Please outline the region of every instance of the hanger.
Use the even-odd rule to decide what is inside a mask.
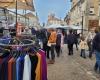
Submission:
[[[37,51],[34,47],[30,47],[28,51],[28,54],[33,56],[36,55]]]

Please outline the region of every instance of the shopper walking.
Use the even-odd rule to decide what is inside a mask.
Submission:
[[[95,71],[97,72],[99,68],[99,74],[100,72],[100,32],[97,31],[99,30],[95,30],[96,34],[96,35],[93,40],[93,51],[95,52],[96,56],[96,62],[94,68]]]
[[[60,29],[58,29],[57,34],[56,44],[55,49],[56,49],[57,57],[61,56],[60,55],[61,49],[61,43],[62,33]]]
[[[66,33],[62,31],[61,40],[61,48],[60,52],[63,53],[64,43],[64,41]]]
[[[89,48],[89,58],[92,58],[93,51],[92,47],[92,43],[95,35],[94,31],[91,30],[88,35],[86,39],[87,39],[87,43]]]
[[[75,38],[75,42],[76,50],[78,50],[78,39],[79,37],[76,30],[75,30],[73,34],[74,34]]]
[[[47,39],[46,50],[46,54],[48,61],[50,58],[50,57],[49,53],[51,49],[51,45],[48,46],[49,38],[51,34],[49,30],[47,30],[46,36],[47,34]]]
[[[52,29],[51,28],[51,33],[49,38],[48,43],[51,49],[50,48],[51,52],[51,58],[50,63],[52,63],[52,65],[55,61],[55,51],[54,53],[56,43],[57,35],[56,30]]]
[[[42,29],[41,32],[41,38],[43,46],[43,50],[45,51],[46,54],[47,43],[48,41],[47,30],[46,29]]]
[[[81,39],[81,43],[80,41],[79,47],[81,51],[80,56],[84,58],[86,58],[86,53],[85,52],[87,48],[87,42],[86,42],[84,37],[82,35]]]
[[[49,30],[43,29],[41,31],[41,38],[43,46],[44,47],[42,47],[46,54],[47,58],[48,60],[49,58],[49,54],[50,48],[51,47],[47,46],[48,40],[50,36],[50,32],[47,31]]]
[[[73,34],[73,30],[69,30],[69,33],[67,37],[68,50],[69,51],[68,55],[73,55],[73,45],[75,42],[75,36]]]

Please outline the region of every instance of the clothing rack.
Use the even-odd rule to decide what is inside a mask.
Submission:
[[[21,47],[30,46],[34,45],[35,41],[27,39],[25,39],[23,40],[30,41],[30,43],[28,44],[22,44],[24,43],[20,41],[20,44],[6,44],[0,43],[0,46],[6,46],[4,47],[8,46],[7,47],[15,46],[18,47],[16,46]],[[0,39],[0,41],[7,40],[5,39]],[[6,38],[9,39],[10,39],[10,38]],[[11,40],[12,40],[13,39],[11,39]]]
[[[46,64],[46,56],[45,56],[45,52],[43,50],[40,49],[38,49],[38,51],[37,50],[36,51],[34,50],[36,48],[36,46],[34,46],[35,45],[35,42],[31,40],[28,39],[22,39],[31,42],[29,44],[25,44],[23,43],[23,44],[21,44],[22,42],[20,44],[3,44],[3,43],[0,43],[0,47],[2,47],[3,46],[5,50],[5,47],[13,47],[14,46],[16,49],[13,49],[11,51],[10,50],[8,55],[8,52],[5,53],[3,55],[1,55],[0,61],[2,61],[0,62],[0,65],[3,65],[0,67],[0,80],[47,80],[47,64]],[[33,49],[29,51],[28,49],[28,52],[23,52],[24,49],[26,49],[28,47]],[[17,48],[16,47],[20,47],[22,48],[21,51],[20,50],[17,50]],[[7,39],[0,39],[2,41]],[[35,55],[33,54],[35,52]],[[8,38],[9,40],[10,38]],[[6,57],[4,57],[5,55]],[[7,56],[9,56],[8,58]],[[8,64],[6,64],[7,62]],[[3,72],[3,74],[1,74]],[[27,51],[27,50],[24,50]],[[14,51],[16,51],[14,52]],[[33,52],[31,53],[31,52]],[[30,53],[28,54],[28,53]],[[10,56],[9,55],[10,54]],[[14,55],[14,54],[16,54]],[[3,62],[1,63],[1,62]],[[3,66],[5,66],[3,67]],[[4,68],[4,67],[6,67]],[[5,71],[5,70],[7,70]],[[14,39],[15,39],[15,38]],[[32,46],[32,47],[31,47]],[[25,47],[25,48],[24,47]],[[17,51],[17,52],[16,52]],[[22,52],[21,51],[22,51]],[[3,57],[3,58],[2,57]],[[6,72],[7,71],[7,72]]]

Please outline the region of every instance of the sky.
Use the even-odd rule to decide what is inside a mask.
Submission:
[[[56,17],[63,19],[64,19],[65,15],[66,17],[66,12],[67,14],[70,9],[70,5],[71,6],[70,0],[34,0],[34,2],[35,10],[39,18],[40,23],[43,24],[41,23],[46,23],[47,22],[47,18],[49,13],[53,13],[57,16]]]

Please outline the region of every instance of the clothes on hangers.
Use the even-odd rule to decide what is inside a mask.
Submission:
[[[6,55],[5,57],[3,53],[3,55],[0,55],[0,80],[47,80],[47,67],[45,54],[42,50],[38,50],[38,52],[36,49],[37,52],[31,54],[27,53],[27,54],[23,52],[23,53],[21,52],[22,55],[20,55],[20,52],[20,51],[16,51],[14,50],[13,54],[17,54],[16,56],[9,53],[10,54],[5,53]]]
[[[39,51],[39,53],[41,56],[42,57],[41,62],[42,66],[41,64],[41,70],[42,80],[47,80],[47,76],[46,78],[47,74],[47,66],[46,59],[45,50],[44,52],[41,48]]]
[[[29,55],[31,63],[32,63],[31,66],[31,71],[32,75],[31,73],[31,79],[34,80],[36,77],[36,72],[35,71],[37,67],[38,59],[37,55],[31,56],[33,55]]]
[[[31,62],[29,56],[30,55],[26,55],[25,57],[24,68],[23,76],[23,80],[31,80]]]

